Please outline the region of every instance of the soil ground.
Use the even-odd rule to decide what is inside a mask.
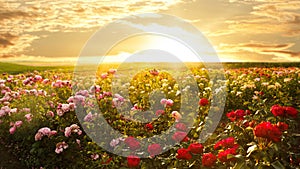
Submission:
[[[0,169],[26,169],[26,167],[14,156],[10,153],[9,154],[8,148],[7,148],[3,145],[4,144],[0,142]]]

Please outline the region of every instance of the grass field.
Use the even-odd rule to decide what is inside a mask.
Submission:
[[[67,72],[71,72],[74,70],[74,66],[48,66],[42,65],[44,66],[32,66],[14,63],[12,63],[0,62],[0,73],[5,73],[16,74],[25,72],[40,71],[46,71]],[[229,62],[225,63],[222,63],[224,69],[240,68],[257,67],[263,67],[267,68],[272,67],[300,67],[300,63],[298,62],[290,62],[274,63],[254,62],[249,63],[247,62]],[[184,63],[189,67],[193,67],[198,66],[202,67],[203,65],[200,63]],[[108,67],[115,67],[119,64],[107,64],[100,66],[104,68]],[[142,63],[124,63],[129,65],[128,68],[141,64]],[[160,65],[162,63],[153,63],[155,67]],[[214,63],[209,63],[210,67],[214,67]],[[50,64],[48,65],[52,65],[54,64]]]
[[[0,62],[0,73],[4,73],[4,72],[12,74],[22,73],[23,72],[40,71],[53,71],[51,70],[58,71],[72,71],[74,67],[72,66],[30,66],[18,64],[12,63]]]

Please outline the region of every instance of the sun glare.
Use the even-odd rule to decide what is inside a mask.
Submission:
[[[168,37],[160,35],[137,35],[139,36],[134,36],[126,39],[122,41],[117,44],[108,52],[106,56],[113,56],[111,57],[107,57],[105,58],[105,62],[121,62],[128,58],[133,54],[141,51],[150,50],[160,50],[166,52],[170,54],[178,59],[183,62],[201,62],[200,55],[199,57],[186,45],[178,40]],[[161,58],[154,57],[152,58],[156,60],[151,60],[151,56],[147,56],[149,61],[155,62],[166,61],[164,57],[162,55]]]

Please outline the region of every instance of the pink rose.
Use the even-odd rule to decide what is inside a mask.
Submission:
[[[91,122],[93,120],[93,116],[91,112],[90,112],[84,117],[84,121],[87,122]]]
[[[14,126],[9,129],[10,134],[14,134],[16,130],[16,126]]]
[[[70,136],[72,131],[71,127],[66,127],[64,133],[66,137],[69,137]]]
[[[68,144],[64,142],[60,142],[56,144],[56,148],[55,151],[57,154],[61,154],[59,153],[63,152],[63,150],[68,148]]]
[[[101,73],[101,77],[102,79],[106,79],[108,76],[108,74],[107,73],[103,73],[102,75]]]
[[[24,123],[21,121],[16,121],[14,125],[17,127],[19,127]]]
[[[172,117],[176,119],[176,122],[178,122],[182,117],[180,113],[176,111],[173,111],[172,113]]]
[[[41,140],[43,136],[43,134],[39,132],[37,133],[36,133],[35,137],[35,141]]]
[[[28,122],[30,122],[32,119],[32,114],[28,113],[30,114],[26,114],[25,117]]]
[[[167,99],[161,99],[160,103],[163,105],[165,105],[167,101]]]
[[[148,146],[148,151],[151,157],[155,157],[153,156],[160,154],[162,152],[162,148],[161,148],[160,144],[152,144]]]
[[[173,102],[174,104],[173,100],[169,99],[166,101],[166,107],[170,107],[173,106]]]

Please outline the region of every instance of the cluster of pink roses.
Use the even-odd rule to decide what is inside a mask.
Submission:
[[[103,73],[99,76],[103,79],[104,79],[108,78],[109,74],[113,74],[112,75],[116,73],[117,71],[117,69],[109,69],[108,72]]]
[[[60,142],[56,144],[56,148],[55,151],[58,155],[59,154],[63,152],[63,150],[68,148],[68,144],[63,141],[64,142]]]
[[[172,99],[167,99],[163,98],[165,99],[161,99],[160,103],[166,107],[170,107],[173,106],[174,102]]]
[[[115,94],[113,99],[112,100],[112,107],[119,107],[123,104],[125,100],[121,95],[117,94]]]
[[[0,117],[2,117],[8,114],[11,114],[11,110],[10,107],[6,106],[2,106],[4,107],[1,107],[0,112]]]
[[[23,79],[23,84],[26,85],[32,85],[37,82],[41,82],[43,80],[42,76],[38,75],[33,76],[35,77],[27,77],[24,81]]]
[[[77,124],[73,124],[69,127],[66,127],[64,133],[66,137],[70,137],[72,133],[77,133],[79,135],[83,134],[82,133],[82,131],[81,131],[79,126]]]
[[[56,81],[51,83],[52,87],[59,88],[67,87],[68,88],[72,88],[72,86],[71,81],[67,80],[56,80]]]
[[[71,102],[72,103],[64,104],[59,103],[57,107],[57,110],[56,111],[58,116],[63,116],[64,114],[65,113],[70,111],[74,111],[75,109],[75,104]]]
[[[15,123],[13,122],[10,123],[11,128],[9,130],[10,134],[14,134],[17,128],[22,127],[20,126],[24,123],[21,121],[16,121]]]
[[[44,128],[39,129],[35,136],[35,140],[37,141],[41,140],[44,136],[48,136],[49,137],[53,136],[57,134],[57,131],[53,130],[51,130],[51,129],[47,127],[42,127]]]

